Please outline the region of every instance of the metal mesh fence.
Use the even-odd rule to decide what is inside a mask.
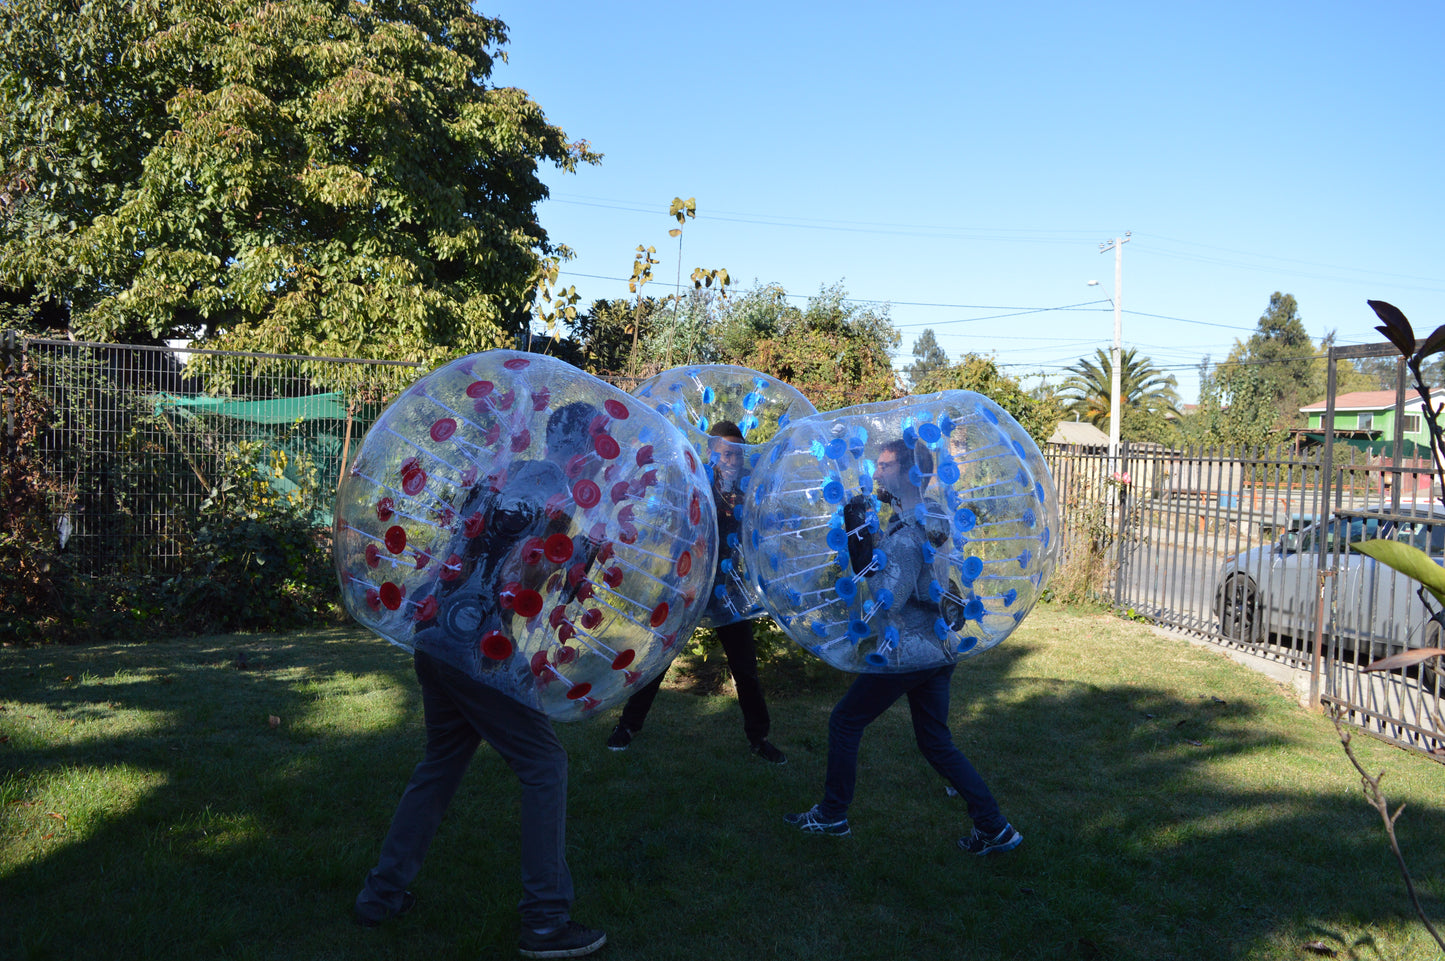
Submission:
[[[313,511],[316,524],[328,524],[329,492],[335,489],[347,440],[357,444],[392,393],[417,376],[417,364],[384,361],[284,356],[33,339],[22,342],[35,387],[47,400],[50,418],[40,438],[40,455],[53,481],[52,512],[61,547],[74,574],[164,573],[178,569],[188,530],[209,499],[226,494],[239,505],[290,504]]]

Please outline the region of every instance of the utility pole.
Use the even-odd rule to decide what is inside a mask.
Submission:
[[[1130,241],[1131,231],[1126,231],[1123,237],[1099,244],[1101,254],[1111,249],[1115,251],[1115,278],[1113,295],[1114,323],[1114,333],[1111,354],[1111,406],[1109,436],[1109,461],[1111,473],[1119,470],[1120,429],[1121,413],[1122,295],[1122,245]]]

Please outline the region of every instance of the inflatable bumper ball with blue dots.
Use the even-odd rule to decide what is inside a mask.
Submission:
[[[715,627],[764,615],[752,578],[748,577],[742,547],[741,506],[765,443],[794,421],[817,413],[815,408],[796,388],[766,374],[732,365],[695,365],[670,369],[640,383],[632,392],[679,428],[705,463],[717,512],[719,540],[719,561],[709,605],[700,625]],[[734,429],[741,442],[728,440]]]
[[[422,377],[389,406],[370,430],[337,490],[334,551],[345,607],[361,624],[400,647],[433,655],[523,703],[564,721],[586,717],[624,699],[667,667],[706,609],[718,549],[716,519],[704,464],[676,427],[641,401],[555,358],[498,349],[456,360]]]
[[[1058,556],[1058,500],[1052,477],[1035,443],[1008,413],[982,394],[950,391],[820,413],[781,429],[758,462],[742,511],[745,557],[765,607],[795,641],[839,669],[868,673],[903,672],[951,663],[989,649],[1009,635],[1037,600]]]

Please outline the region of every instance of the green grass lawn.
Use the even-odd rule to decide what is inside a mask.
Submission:
[[[1000,647],[959,667],[954,680],[955,739],[981,770],[1026,841],[1016,852],[982,860],[961,854],[954,841],[968,829],[963,810],[914,748],[905,706],[896,706],[867,731],[849,839],[799,835],[780,818],[818,800],[825,766],[827,713],[849,679],[840,673],[803,687],[779,669],[770,673],[773,738],[790,760],[776,768],[749,755],[734,699],[667,686],[631,750],[617,754],[602,747],[617,713],[557,728],[571,755],[570,858],[578,893],[574,916],[609,933],[606,959],[1255,959],[1440,957],[1408,901],[1377,814],[1367,806],[1330,721],[1299,707],[1289,691],[1214,652],[1106,615],[1041,607]],[[423,743],[418,689],[404,653],[356,630],[1,651],[0,667],[0,959],[396,958],[435,961],[515,956],[518,896],[517,784],[493,753],[479,752],[414,889],[418,906],[406,919],[370,932],[349,923],[350,905]],[[1360,736],[1354,747],[1403,812],[1398,836],[1432,919],[1445,922],[1445,765]]]

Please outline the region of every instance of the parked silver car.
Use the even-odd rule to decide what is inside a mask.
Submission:
[[[1320,541],[1324,541],[1326,567],[1335,567],[1337,574],[1323,584],[1326,611],[1335,614],[1329,626],[1341,641],[1341,650],[1355,652],[1363,659],[1374,659],[1414,647],[1440,647],[1444,620],[1438,604],[1411,579],[1356,551],[1353,545],[1367,539],[1388,538],[1409,542],[1445,564],[1445,510],[1409,505],[1395,513],[1380,507],[1331,515],[1327,523],[1306,521],[1296,530],[1288,530],[1274,542],[1227,558],[1216,585],[1215,608],[1220,629],[1226,637],[1257,642],[1272,634],[1294,639],[1302,644],[1314,636],[1320,592]]]

